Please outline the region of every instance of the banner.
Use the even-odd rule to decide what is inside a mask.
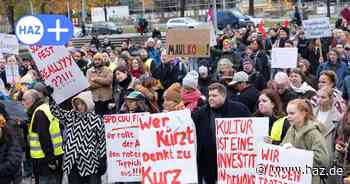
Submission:
[[[298,53],[298,49],[296,48],[272,48],[272,52],[271,57],[272,59],[271,64],[271,68],[296,68],[297,66]]]
[[[257,171],[256,183],[278,183],[291,184],[298,183],[307,184],[311,184],[312,180],[313,156],[313,152],[309,151],[292,148],[288,149],[282,148],[284,147],[268,144],[259,144],[258,147],[256,162],[256,173]]]
[[[183,110],[181,111],[177,111],[165,113],[153,114],[142,117],[142,120],[140,124],[140,134],[139,132],[141,149],[141,165],[142,183],[146,184],[163,183],[161,184],[184,183],[197,183],[196,150],[195,144],[196,140],[195,133],[195,127],[189,110]]]
[[[16,36],[14,35],[0,33],[0,53],[14,54],[17,55],[19,54],[19,44]]]
[[[204,26],[206,27],[197,28],[193,29],[191,28],[187,29],[183,28],[175,29],[168,29],[166,35],[167,51],[170,56],[174,56],[195,57],[210,57],[210,45],[214,45],[216,43],[211,40],[212,32],[210,27]]]
[[[42,78],[45,82],[45,84],[50,86],[54,88],[54,92],[52,95],[55,100],[58,104],[82,91],[83,90],[89,87],[89,83],[82,72],[73,59],[66,48],[63,46],[37,46],[33,45],[28,47],[29,52],[34,60],[37,67]]]
[[[268,135],[269,118],[219,118],[215,119],[216,127],[217,156],[218,174],[218,184],[235,183],[254,183],[256,174],[255,169],[256,149],[258,144],[264,140],[264,137]]]
[[[10,85],[15,85],[20,79],[21,78],[19,72],[19,67],[17,63],[15,62],[7,62],[7,64],[5,66],[5,71],[7,83],[12,84]]]
[[[146,116],[147,118],[148,113],[139,113],[135,114],[106,115],[105,114],[104,119],[106,135],[107,165],[107,174],[109,183],[120,182],[141,182],[140,170],[141,164],[140,155],[139,130],[139,123],[141,120],[141,116]]]
[[[302,21],[306,39],[320,38],[327,37],[331,37],[332,33],[332,29],[329,18],[328,17],[325,17],[321,18],[315,18]]]

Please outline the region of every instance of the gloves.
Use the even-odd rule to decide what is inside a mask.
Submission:
[[[106,156],[105,156],[101,158],[100,161],[100,165],[98,169],[98,173],[97,174],[101,176],[104,175],[107,169],[107,165],[106,160],[107,160]]]
[[[57,160],[52,160],[54,161],[49,161],[48,165],[49,169],[53,172],[57,171],[59,168],[59,161]]]

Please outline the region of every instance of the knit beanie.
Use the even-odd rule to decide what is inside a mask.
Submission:
[[[194,70],[188,73],[187,74],[183,79],[182,83],[183,87],[188,87],[193,89],[197,89],[198,85],[198,80],[199,74],[195,71]]]
[[[167,101],[173,101],[177,103],[180,103],[181,101],[181,84],[179,83],[174,83],[166,90],[165,91],[163,97],[164,95],[164,100]]]

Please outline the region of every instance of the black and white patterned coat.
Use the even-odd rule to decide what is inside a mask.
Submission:
[[[84,113],[76,111],[66,111],[61,108],[52,100],[50,100],[50,109],[53,115],[59,119],[61,123],[63,123],[65,127],[64,142],[65,142],[64,149],[64,158],[63,169],[64,173],[68,175],[75,164],[81,176],[87,176],[97,174],[100,168],[101,162],[106,155],[106,144],[104,123],[102,117],[97,114],[93,111],[93,102],[91,96],[91,92],[83,92],[71,100],[80,99],[84,101],[88,108],[88,112]]]

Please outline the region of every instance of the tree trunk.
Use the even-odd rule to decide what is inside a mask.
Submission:
[[[180,3],[181,3],[180,8],[181,13],[181,17],[184,17],[185,15],[185,2],[186,4],[185,0],[181,0]]]
[[[330,17],[330,0],[327,0],[327,17]]]
[[[248,10],[249,15],[254,16],[254,0],[249,0],[249,12]]]
[[[6,14],[7,17],[11,28],[10,33],[13,34],[14,34],[15,30],[15,19],[14,15],[15,7],[15,3],[11,2],[11,0],[5,0],[7,1],[3,1],[5,2]]]

